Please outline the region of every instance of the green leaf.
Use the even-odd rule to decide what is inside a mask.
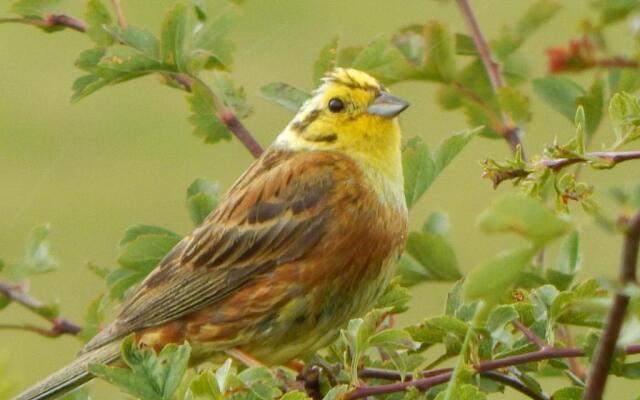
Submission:
[[[553,393],[552,398],[555,400],[580,400],[583,398],[584,388],[575,386],[570,387],[566,387],[558,390]]]
[[[523,236],[531,241],[535,244],[544,244],[564,234],[569,229],[570,225],[565,221],[557,216],[550,210],[543,205],[539,200],[512,195],[504,198],[495,203],[491,208],[480,214],[477,221],[480,228],[487,232],[493,233],[498,232],[513,232]]]
[[[284,394],[280,399],[281,400],[306,400],[310,399],[306,394],[306,393],[296,390],[292,391],[290,391]]]
[[[342,341],[346,344],[350,351],[351,359],[351,382],[354,383],[358,381],[358,367],[362,357],[369,346],[370,337],[375,333],[377,326],[381,323],[383,318],[391,310],[387,309],[374,309],[367,314],[364,318],[358,318],[350,320],[346,329],[341,329],[341,335]]]
[[[369,346],[375,346],[394,349],[392,350],[405,349],[413,350],[417,349],[417,344],[412,339],[411,335],[406,331],[400,329],[392,328],[375,333],[369,337]]]
[[[314,84],[318,83],[325,74],[335,68],[337,60],[338,48],[339,41],[338,37],[335,37],[321,49],[317,59],[314,63],[313,68],[313,72],[312,76]]]
[[[235,87],[230,74],[222,71],[216,71],[213,75],[214,78],[213,83],[214,91],[217,96],[241,118],[246,118],[251,114],[252,108],[246,101],[246,95],[242,87]]]
[[[473,40],[471,36],[465,34],[457,33],[455,35],[455,50],[456,54],[461,55],[477,55],[478,53],[477,49]]]
[[[275,103],[291,111],[296,112],[301,108],[303,104],[310,96],[309,94],[299,89],[282,82],[277,82],[268,84],[260,88],[260,95],[267,100]]]
[[[422,232],[411,232],[408,237],[405,254],[417,262],[423,270],[425,279],[436,280],[453,281],[459,279],[461,275],[456,255],[445,233],[433,229],[437,229],[442,228],[437,225],[432,225],[426,224]],[[403,269],[398,272],[402,275]]]
[[[541,78],[532,80],[534,90],[538,96],[552,108],[560,113],[568,119],[573,122],[578,103],[578,99],[586,95],[586,91],[576,83],[568,78],[556,76]]]
[[[455,74],[454,45],[453,37],[444,25],[437,22],[431,22],[424,26],[425,44],[425,56],[424,71],[429,76],[437,77],[438,81],[449,82],[453,80]]]
[[[83,51],[75,62],[75,66],[85,71],[94,73],[97,72],[97,67],[100,61],[106,54],[106,50],[103,48],[94,48]]]
[[[23,17],[33,19],[43,19],[49,14],[53,13],[58,10],[61,0],[17,0],[11,4],[11,12],[22,16]]]
[[[106,302],[102,294],[92,301],[87,308],[85,314],[83,327],[79,337],[85,342],[91,339],[100,329],[105,316],[105,310]]]
[[[151,58],[134,49],[126,47],[113,47],[108,49],[105,55],[100,61],[97,66],[97,74],[103,79],[107,80],[109,84],[122,82],[128,80],[156,72],[168,71],[173,72],[171,67]]]
[[[119,243],[120,248],[124,247],[135,240],[146,235],[158,235],[170,237],[177,241],[181,240],[181,236],[168,229],[151,225],[140,224],[129,227],[125,232],[123,237]]]
[[[600,12],[600,20],[603,25],[607,25],[621,20],[627,17],[631,13],[639,8],[640,6],[636,0],[598,0],[593,2],[593,7]]]
[[[191,400],[202,400],[219,399],[222,395],[222,394],[217,384],[214,374],[209,370],[206,369],[202,371],[191,381],[186,397]]]
[[[428,318],[421,324],[405,328],[411,335],[412,339],[422,344],[425,349],[433,345],[440,344],[445,344],[447,355],[455,355],[459,353],[463,342],[469,328],[466,323],[452,316],[445,315]]]
[[[456,282],[447,294],[445,307],[445,311],[446,315],[451,316],[455,316],[457,311],[464,303],[462,295],[462,291],[463,285],[464,280],[462,279]]]
[[[382,38],[372,42],[357,55],[350,66],[353,68],[362,70],[370,74],[382,82],[388,84],[412,78],[418,75],[417,71],[410,65],[397,47],[391,45],[388,40]]]
[[[117,386],[124,391],[143,400],[171,400],[178,387],[187,368],[191,350],[187,343],[179,346],[172,344],[168,345],[158,355],[150,348],[138,349],[131,336],[123,341],[122,348],[122,357],[129,368],[121,368],[95,364],[88,366],[91,373]]]
[[[553,17],[561,8],[561,6],[559,2],[552,0],[539,0],[530,5],[526,12],[522,15],[516,25],[516,29],[519,35],[523,37],[526,37],[532,34]]]
[[[196,179],[189,187],[187,190],[187,206],[191,219],[196,226],[199,226],[217,205],[220,197],[220,189],[217,183],[203,179]]]
[[[611,93],[623,92],[632,93],[640,89],[640,69],[634,68],[610,68],[608,80]]]
[[[501,108],[517,125],[521,125],[531,120],[530,102],[528,97],[518,90],[514,88],[506,86],[502,86],[498,91],[497,98]]]
[[[343,384],[332,387],[323,398],[322,400],[337,400],[342,399],[344,394],[346,394],[349,390],[349,385]]]
[[[577,99],[578,106],[582,106],[584,109],[586,122],[585,125],[585,133],[589,136],[594,134],[597,130],[600,124],[603,115],[604,99],[603,85],[601,80],[596,79],[585,95]]]
[[[408,207],[413,206],[431,185],[446,166],[451,162],[478,131],[478,129],[472,129],[453,134],[441,142],[433,155],[427,145],[421,138],[417,137],[410,139],[403,148],[403,166],[405,186],[405,195]]]
[[[513,250],[499,254],[497,257],[473,269],[468,275],[464,284],[464,296],[467,301],[482,300],[488,303],[493,303],[499,300],[511,289],[520,276],[522,272],[530,263],[533,256],[537,253],[537,249],[527,248],[522,249]]]
[[[231,135],[227,127],[221,122],[216,113],[216,106],[214,102],[213,95],[210,89],[198,82],[194,82],[191,95],[187,98],[190,105],[191,113],[189,120],[195,128],[194,135],[204,138],[205,143],[216,143],[222,140],[231,140]]]
[[[394,279],[387,287],[381,298],[378,299],[375,308],[382,309],[390,308],[392,314],[398,314],[407,311],[409,307],[409,303],[412,297],[410,291],[406,288],[400,285],[398,279]]]
[[[161,31],[161,50],[162,58],[166,64],[176,66],[177,70],[181,72],[188,72],[189,68],[189,55],[190,51],[189,44],[189,19],[190,15],[189,8],[183,3],[177,3],[167,14],[162,24]]]
[[[121,247],[120,255],[117,262],[122,266],[129,269],[149,273],[180,240],[173,235],[157,234],[146,234],[140,236]]]
[[[558,289],[563,290],[567,289],[580,269],[581,265],[580,244],[580,234],[576,231],[574,231],[566,237],[561,246],[555,266],[552,267],[547,270],[547,277],[551,283],[555,285]]]
[[[638,98],[627,93],[623,92],[614,95],[611,100],[609,106],[609,116],[614,127],[614,131],[616,136],[616,141],[612,147],[617,148],[640,138],[640,102]]]
[[[251,395],[251,398],[262,400],[272,400],[281,396],[282,394],[278,387],[279,383],[275,377],[269,369],[265,367],[251,367],[238,374],[237,377],[242,384],[248,389]]]
[[[120,42],[137,50],[149,58],[160,61],[161,60],[160,49],[160,41],[154,34],[145,29],[137,27],[129,24],[126,28],[114,28],[110,30],[111,34]]]
[[[227,14],[223,14],[214,19],[209,19],[202,28],[195,33],[193,40],[191,53],[192,63],[192,68],[195,72],[201,69],[216,69],[229,70],[233,63],[233,53],[235,46],[229,38],[229,34],[234,23],[234,19]]]
[[[104,47],[111,46],[114,42],[112,35],[106,27],[113,22],[108,9],[101,0],[88,0],[86,4],[85,17],[88,26],[86,32],[90,39],[94,41],[97,46]]]
[[[452,390],[449,396],[446,395],[450,392],[446,391],[441,392],[436,396],[435,400],[486,400],[487,398],[486,394],[480,391],[477,387],[470,384],[462,384],[462,385],[451,382],[450,385],[455,385]]]
[[[15,281],[23,280],[31,275],[49,272],[57,268],[58,262],[53,256],[50,251],[50,245],[48,239],[50,228],[48,224],[34,227],[30,232],[25,245],[24,256],[23,262],[14,264],[7,265],[6,274],[10,280]]]

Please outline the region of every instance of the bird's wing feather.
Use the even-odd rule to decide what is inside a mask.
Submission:
[[[332,170],[334,163],[331,157],[302,157],[298,154],[272,151],[259,160],[235,183],[219,206],[207,219],[204,224],[180,242],[147,277],[123,306],[116,320],[83,348],[85,352],[142,328],[160,325],[220,301],[258,275],[269,271],[281,264],[302,258],[320,239],[329,214],[325,204],[334,184]]]

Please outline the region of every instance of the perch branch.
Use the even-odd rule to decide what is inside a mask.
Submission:
[[[489,46],[483,35],[472,8],[471,7],[468,0],[455,0],[463,18],[468,27],[470,34],[486,72],[493,90],[496,95],[500,88],[504,86],[504,81],[498,65],[493,59]],[[523,159],[526,159],[523,143],[521,141],[519,129],[511,119],[503,112],[502,115],[502,125],[501,134],[510,147],[513,154],[517,152],[519,146]]]
[[[501,383],[512,388],[513,389],[532,399],[537,400],[550,400],[550,397],[544,394],[538,393],[534,391],[527,386],[520,380],[512,376],[498,372],[494,371],[481,372],[481,376]]]
[[[20,304],[37,314],[46,319],[52,323],[52,327],[48,330],[28,325],[4,325],[0,328],[9,329],[20,329],[27,330],[51,337],[67,334],[76,335],[82,330],[81,326],[65,318],[59,316],[57,317],[52,316],[45,312],[46,307],[43,303],[22,291],[19,287],[13,286],[4,282],[0,282],[0,294],[12,301]]]
[[[25,24],[42,28],[47,28],[62,27],[71,29],[80,32],[85,32],[87,28],[87,24],[82,20],[70,16],[65,14],[52,14],[43,19],[21,18],[0,18],[0,23],[16,23]]]
[[[628,295],[620,293],[614,297],[614,301],[608,315],[606,324],[595,351],[594,357],[588,377],[584,400],[601,400],[607,380],[608,374],[616,348],[616,344],[624,321],[624,317],[630,300]],[[624,237],[623,249],[619,272],[619,282],[623,285],[636,282],[636,270],[640,240],[640,211],[627,222]]]
[[[449,381],[453,373],[452,369],[442,369],[435,373],[431,371],[426,371],[422,373],[425,377],[415,380],[410,380],[410,375],[404,376],[406,381],[374,386],[364,386],[356,388],[346,394],[344,399],[357,399],[375,395],[401,392],[411,387],[415,387],[421,391],[425,391],[435,386]],[[547,347],[536,351],[483,362],[473,365],[476,373],[482,373],[512,366],[551,359],[585,357],[584,351],[579,348],[567,348]],[[360,377],[368,377],[399,380],[403,378],[399,372],[376,369],[367,369],[360,372]],[[627,347],[624,351],[627,355],[640,353],[640,344],[635,344]]]

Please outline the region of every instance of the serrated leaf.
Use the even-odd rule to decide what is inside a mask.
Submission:
[[[95,364],[89,366],[91,373],[117,386],[124,391],[143,400],[172,400],[175,393],[187,368],[191,350],[187,343],[179,346],[172,344],[168,345],[157,355],[152,349],[146,348],[138,349],[131,336],[123,341],[121,354],[128,368],[121,368]]]
[[[532,80],[534,90],[538,96],[552,108],[557,111],[570,121],[573,122],[579,99],[586,95],[586,91],[575,82],[565,77],[554,76],[542,78]]]
[[[120,255],[117,262],[122,266],[129,269],[146,273],[150,272],[179,241],[176,237],[162,234],[147,234],[139,236],[122,247],[121,248]]]
[[[241,118],[246,118],[251,114],[252,108],[246,101],[246,95],[242,87],[236,87],[233,82],[230,74],[222,71],[216,71],[213,75],[213,85],[215,94]]]
[[[391,328],[375,333],[369,337],[369,346],[378,346],[395,350],[400,349],[406,349],[415,350],[417,346],[409,333],[401,329]]]
[[[312,77],[314,84],[318,83],[325,74],[330,71],[334,69],[336,66],[338,50],[338,45],[339,41],[338,37],[335,37],[321,49],[317,59],[314,63]]]
[[[627,93],[622,92],[614,95],[609,104],[609,116],[614,127],[614,131],[616,136],[616,141],[613,146],[614,149],[640,138],[640,102],[638,98]]]
[[[580,400],[583,398],[584,388],[575,386],[571,386],[573,387],[568,387],[560,389],[554,392],[552,396],[553,400]]]
[[[585,118],[585,133],[589,136],[594,134],[597,130],[600,124],[602,118],[604,103],[604,94],[602,81],[597,78],[587,92],[576,100],[578,106],[582,106],[584,108]]]
[[[531,118],[530,103],[529,98],[524,95],[523,93],[516,89],[508,86],[502,86],[498,91],[497,98],[501,109],[510,116],[513,121],[518,125],[528,122]]]
[[[85,14],[85,18],[88,26],[86,32],[90,39],[94,41],[98,47],[106,47],[111,46],[114,42],[111,33],[107,28],[112,22],[112,19],[108,9],[101,0],[88,0],[86,4]]]
[[[395,314],[401,313],[408,310],[409,306],[408,305],[412,297],[410,291],[406,288],[400,285],[398,279],[394,279],[387,287],[382,295],[377,302],[375,308],[381,309],[390,308],[392,313]]]
[[[552,211],[547,208],[538,200],[517,196],[508,196],[498,201],[489,209],[480,214],[476,222],[484,231],[492,233],[501,232],[512,232],[523,236],[536,244],[543,244],[548,242],[567,232],[570,226],[567,222],[555,215]]]
[[[281,400],[306,400],[311,399],[306,395],[307,394],[300,391],[296,390],[285,393],[280,399]]]
[[[464,296],[467,301],[482,300],[490,304],[496,302],[510,290],[520,276],[522,272],[530,263],[532,258],[537,252],[535,249],[527,248],[522,249],[513,250],[499,254],[497,257],[475,268],[467,275],[464,285]]]
[[[192,87],[192,94],[187,98],[190,105],[191,113],[189,120],[195,128],[194,135],[203,138],[206,143],[216,143],[222,140],[231,140],[231,135],[228,129],[220,120],[216,114],[216,106],[213,99],[213,95],[207,87],[195,81]]]
[[[217,205],[220,197],[220,189],[217,183],[203,179],[196,179],[189,187],[187,190],[187,206],[191,219],[196,226],[199,226]]]
[[[260,95],[267,100],[275,103],[291,111],[296,112],[301,108],[303,104],[310,96],[309,94],[297,88],[282,82],[274,82],[266,85],[260,88]]]
[[[446,315],[427,318],[423,323],[405,328],[409,332],[413,340],[420,342],[425,349],[436,344],[446,344],[447,354],[452,355],[458,354],[463,342],[469,328],[466,323],[452,316]]]
[[[282,395],[282,393],[278,387],[278,382],[272,373],[265,367],[251,367],[238,374],[237,377],[250,392],[253,398],[263,400],[272,400]]]
[[[180,235],[177,234],[172,231],[165,228],[160,227],[151,225],[139,224],[127,228],[125,232],[123,237],[119,243],[119,246],[122,248],[126,246],[126,245],[142,236],[147,235],[158,235],[170,237],[177,241],[181,239]]]
[[[431,232],[411,232],[408,237],[405,252],[421,265],[428,279],[435,280],[454,281],[461,277],[457,258],[452,247],[447,238],[439,234]]]
[[[94,48],[83,51],[79,56],[75,63],[77,67],[85,71],[95,73],[97,69],[97,66],[100,61],[106,54],[106,50],[103,48]]]
[[[148,30],[131,25],[129,25],[125,28],[113,28],[110,30],[111,34],[117,38],[120,42],[137,50],[149,58],[160,61],[161,60],[160,49],[160,41],[155,35]]]
[[[439,393],[434,400],[486,400],[487,398],[486,394],[480,391],[477,387],[470,384],[462,384],[451,382],[450,385],[454,385],[451,391],[447,390]]]
[[[457,311],[464,303],[462,295],[462,291],[464,279],[460,279],[462,280],[458,280],[448,292],[447,294],[445,306],[445,314],[449,316],[455,316]]]
[[[195,33],[193,40],[191,53],[192,61],[192,68],[195,72],[201,69],[216,69],[229,70],[233,63],[233,52],[235,48],[234,44],[229,38],[229,34],[234,23],[234,19],[227,14],[224,14],[214,19],[209,19],[202,28]]]
[[[190,400],[204,400],[217,399],[221,397],[221,393],[219,389],[213,373],[209,370],[202,370],[191,382],[186,397]]]
[[[567,289],[573,280],[576,274],[580,269],[581,265],[580,242],[580,236],[578,232],[574,231],[566,237],[561,246],[555,265],[547,270],[547,277],[551,283],[555,285],[558,289],[563,290]]]
[[[61,0],[17,0],[12,3],[11,8],[11,12],[22,16],[26,18],[31,18],[40,19],[46,17],[47,14],[57,11]]]
[[[427,75],[437,77],[439,81],[446,82],[453,80],[455,74],[454,49],[454,43],[453,38],[450,33],[444,25],[437,22],[431,22],[424,26],[425,44],[425,57],[424,70]]]
[[[163,21],[161,29],[161,52],[164,63],[175,66],[179,72],[188,72],[189,68],[189,55],[190,51],[189,44],[189,19],[190,15],[189,8],[183,3],[177,3],[166,15]]]
[[[431,185],[442,171],[457,155],[478,131],[478,129],[472,129],[453,134],[442,141],[433,155],[427,145],[421,138],[417,137],[410,139],[405,145],[402,152],[403,158],[403,167],[405,186],[405,196],[408,207],[413,206]]]
[[[632,93],[640,89],[640,69],[634,68],[610,68],[608,77],[609,89],[611,93],[623,92]]]
[[[412,78],[419,75],[415,69],[408,63],[400,51],[396,47],[391,45],[387,39],[382,38],[372,42],[359,53],[353,60],[350,66],[355,69],[359,69],[368,73],[375,77],[383,83],[388,84]]]
[[[323,398],[322,400],[335,400],[342,399],[344,394],[348,392],[349,388],[349,386],[345,384],[343,384],[332,387]]]

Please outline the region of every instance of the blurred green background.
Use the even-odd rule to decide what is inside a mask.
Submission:
[[[49,35],[26,25],[0,25],[0,258],[19,261],[25,239],[32,227],[47,222],[52,226],[51,245],[62,266],[58,271],[32,280],[32,293],[45,301],[59,300],[65,316],[81,321],[86,305],[103,290],[103,282],[85,268],[87,260],[102,266],[114,266],[121,234],[131,224],[144,223],[167,227],[182,234],[192,229],[185,207],[185,189],[196,177],[214,178],[225,188],[252,162],[249,153],[236,141],[209,146],[192,136],[184,94],[158,84],[154,76],[106,89],[73,106],[69,103],[71,82],[81,74],[72,64],[79,52],[91,46],[87,38],[71,30]],[[467,31],[453,4],[421,0],[266,1],[250,0],[240,9],[220,0],[213,3],[212,9],[240,15],[234,34],[237,49],[233,74],[237,83],[243,85],[256,112],[245,123],[263,145],[269,144],[293,115],[258,97],[258,88],[267,83],[281,80],[311,91],[311,67],[321,47],[338,34],[345,45],[366,43],[408,24],[437,20],[447,23],[455,31]],[[478,138],[473,141],[445,172],[412,212],[412,227],[419,227],[428,213],[439,209],[450,213],[452,239],[465,272],[481,261],[514,244],[514,238],[484,235],[474,228],[475,216],[497,196],[489,181],[481,179],[480,161],[489,156],[501,159],[510,154],[504,142]],[[20,388],[48,374],[71,359],[81,343],[70,337],[51,340],[34,335],[0,330],[0,359],[9,363],[9,375]],[[420,135],[434,147],[447,134],[467,127],[461,112],[443,113],[434,102],[435,86],[420,82],[395,85],[391,90],[412,103],[402,120],[406,137]],[[544,50],[551,45],[563,44],[576,34],[577,21],[589,13],[587,0],[566,0],[562,12],[525,44],[524,51],[533,63],[533,76],[543,76],[545,68]],[[614,277],[621,240],[594,227],[586,218],[581,221],[585,258],[583,275]],[[526,129],[525,143],[530,153],[538,152],[556,136],[564,140],[573,132],[569,123],[534,98],[534,120]],[[527,0],[478,0],[473,2],[484,32],[490,38],[530,4]],[[440,313],[449,284],[427,283],[415,288],[412,310],[399,321],[407,324]],[[163,12],[172,4],[173,0],[139,1],[122,0],[129,22],[157,31]],[[630,163],[606,172],[585,171],[584,179],[598,186],[597,198],[606,198],[606,189],[638,177],[638,166]],[[14,305],[0,314],[0,322],[42,322]],[[640,384],[612,380],[608,398],[627,398]],[[625,26],[619,27],[610,43],[623,47],[627,39]],[[82,15],[83,0],[68,0],[68,9],[72,15]],[[611,134],[605,121],[594,142],[609,141]],[[503,398],[520,398],[509,390]],[[114,398],[102,391],[98,398]],[[10,2],[4,0],[2,9],[7,10]],[[497,192],[509,191],[508,183]]]

